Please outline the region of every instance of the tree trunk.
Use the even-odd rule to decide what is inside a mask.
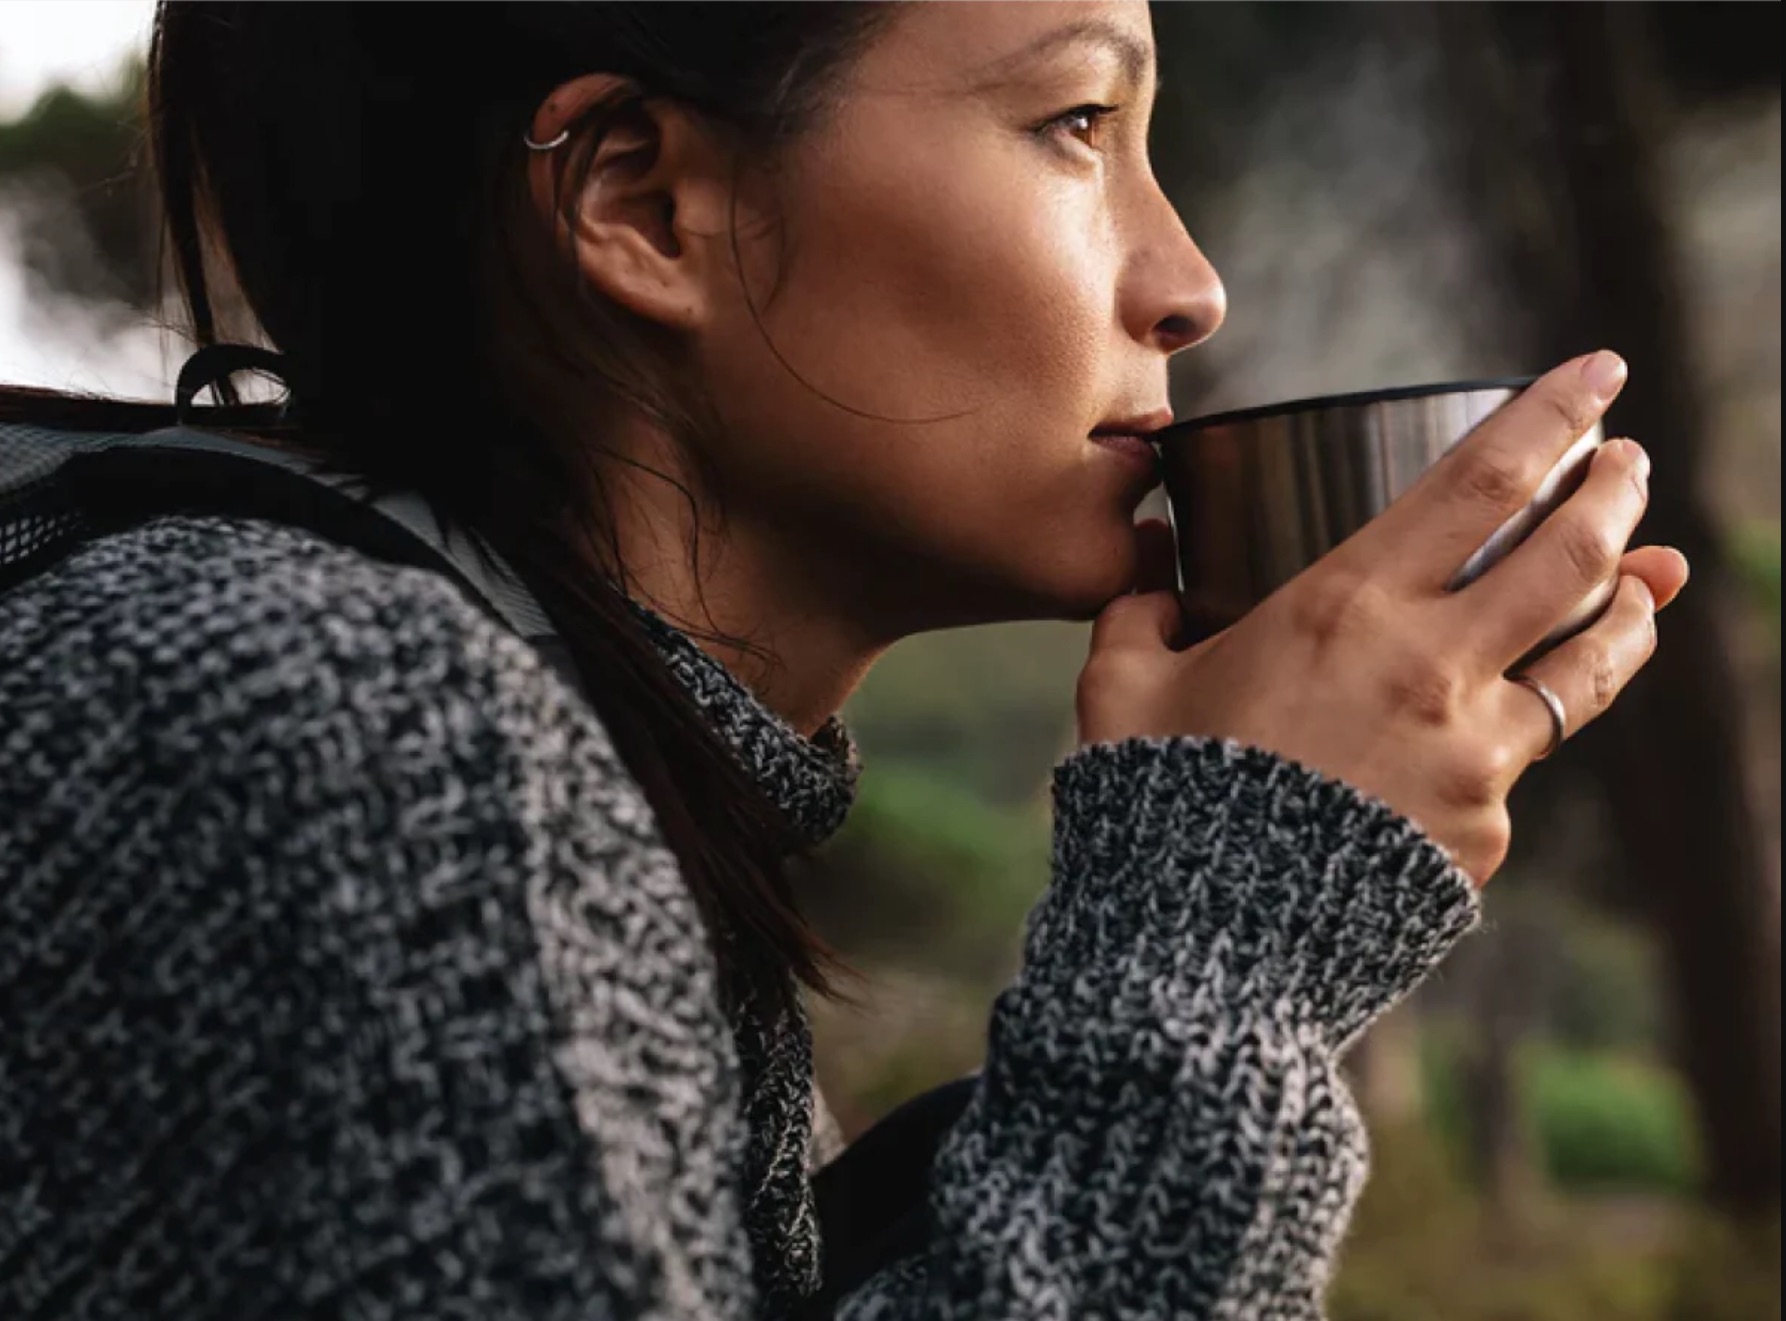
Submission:
[[[1746,772],[1741,684],[1732,658],[1730,574],[1700,495],[1698,472],[1705,412],[1691,367],[1680,275],[1661,195],[1659,145],[1668,117],[1642,5],[1496,6],[1487,25],[1516,56],[1513,81],[1494,82],[1492,58],[1458,84],[1466,116],[1490,116],[1470,133],[1477,196],[1507,219],[1501,249],[1510,282],[1524,299],[1541,362],[1604,345],[1619,350],[1631,364],[1632,377],[1610,423],[1641,439],[1653,457],[1657,476],[1641,541],[1678,545],[1693,561],[1694,583],[1662,619],[1660,652],[1611,715],[1581,736],[1572,756],[1595,769],[1607,788],[1631,888],[1652,917],[1670,967],[1681,1058],[1698,1104],[1706,1140],[1711,1198],[1733,1212],[1768,1212],[1780,1205],[1780,1005],[1777,879],[1769,866]],[[1519,200],[1547,192],[1561,266],[1547,257]],[[1485,56],[1480,47],[1453,62],[1460,75]]]

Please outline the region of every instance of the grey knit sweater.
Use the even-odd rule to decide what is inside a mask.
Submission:
[[[29,1318],[739,1318],[780,1315],[815,1287],[820,1257],[806,1159],[811,1123],[810,1039],[803,1020],[725,1017],[696,910],[644,801],[591,710],[558,675],[429,572],[384,565],[292,529],[179,517],[98,541],[0,600],[0,1317]],[[1054,875],[1028,926],[1023,970],[995,1004],[982,1080],[934,1164],[932,1241],[847,1300],[851,1318],[1314,1318],[1366,1167],[1365,1137],[1335,1061],[1365,1025],[1423,977],[1476,918],[1472,888],[1435,845],[1379,803],[1279,758],[1231,744],[1179,738],[1089,747],[1056,768]],[[654,621],[665,659],[809,841],[836,830],[852,800],[856,757],[841,725],[803,740],[684,637]]]

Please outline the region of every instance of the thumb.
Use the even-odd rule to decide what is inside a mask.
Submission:
[[[1175,649],[1185,633],[1183,614],[1176,592],[1156,591],[1121,595],[1111,601],[1098,616],[1093,625],[1089,652],[1094,656],[1107,651],[1155,652]]]

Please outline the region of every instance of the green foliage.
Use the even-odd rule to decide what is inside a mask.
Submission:
[[[1735,529],[1729,540],[1729,551],[1733,567],[1753,605],[1761,611],[1769,624],[1777,647],[1780,636],[1781,612],[1781,556],[1780,529],[1777,523],[1748,522]]]
[[[1088,645],[1085,624],[1028,622],[926,634],[903,642],[879,662],[844,712],[862,749],[866,768],[857,805],[826,858],[834,879],[821,881],[802,902],[844,951],[885,956],[897,947],[915,955],[918,965],[977,980],[1005,974],[1024,916],[1049,878],[1050,820],[1047,790],[1052,769],[1072,741],[1074,685]],[[849,907],[826,893],[845,888]]]
[[[1639,1189],[1683,1193],[1693,1190],[1699,1171],[1692,1108],[1681,1082],[1667,1070],[1640,1062],[1543,1048],[1534,1050],[1526,1064],[1525,1092],[1534,1118],[1540,1153],[1553,1179],[1561,1186],[1577,1189]]]
[[[127,164],[128,151],[120,156],[120,148],[127,148],[140,138],[139,104],[142,91],[141,68],[133,65],[113,93],[94,98],[62,85],[51,88],[20,118],[0,125],[0,177],[46,166],[69,170],[84,178],[91,174],[110,174]]]
[[[860,798],[846,829],[871,838],[894,868],[906,871],[957,913],[997,921],[1010,919],[1012,902],[1026,906],[1044,882],[1049,843],[1049,818],[1038,806],[1001,807],[985,802],[967,786],[910,763],[890,761],[874,765],[864,776]]]
[[[1573,1049],[1556,1043],[1533,1043],[1519,1056],[1519,1094],[1537,1151],[1552,1185],[1573,1192],[1641,1192],[1673,1195],[1690,1193],[1698,1183],[1700,1158],[1694,1114],[1685,1087],[1675,1072],[1637,1056]],[[1448,1029],[1427,1031],[1421,1047],[1429,1123],[1454,1158],[1461,1163],[1468,1146],[1468,1122],[1459,1060],[1467,1025],[1450,1025]]]
[[[978,985],[1007,975],[1024,916],[1049,878],[1050,816],[1044,798],[1006,807],[989,802],[969,785],[918,763],[883,757],[869,762],[855,807],[846,825],[799,881],[801,906],[846,958],[890,959]]]

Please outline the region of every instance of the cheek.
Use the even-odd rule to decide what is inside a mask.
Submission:
[[[881,152],[872,171],[814,170],[782,195],[789,259],[777,289],[774,248],[746,253],[757,318],[741,298],[706,345],[705,365],[719,392],[731,451],[718,460],[738,503],[806,540],[817,536],[863,562],[899,563],[912,589],[941,599],[950,589],[990,601],[1003,589],[1018,613],[1048,610],[1034,603],[1053,597],[1092,600],[1125,587],[1134,499],[1107,462],[1087,469],[1086,434],[1109,406],[1107,354],[1116,329],[1114,243],[1085,183],[1063,187],[1035,153],[1006,141],[996,151],[940,153],[912,160]]]
[[[790,180],[781,202],[787,221],[787,263],[777,288],[772,252],[751,261],[750,282],[765,329],[784,360],[813,386],[856,411],[901,420],[969,413],[1031,425],[1038,410],[1066,410],[1079,436],[1089,423],[1078,419],[1099,382],[1099,355],[1114,319],[1114,246],[1090,185],[1050,176],[1041,151],[1022,143],[963,135],[949,150],[820,152]]]

